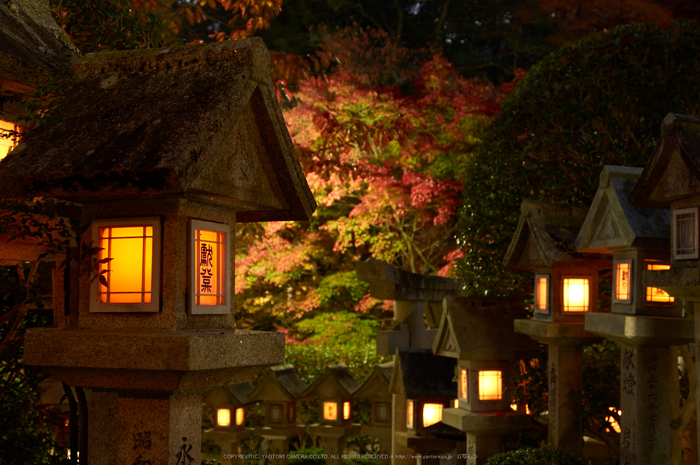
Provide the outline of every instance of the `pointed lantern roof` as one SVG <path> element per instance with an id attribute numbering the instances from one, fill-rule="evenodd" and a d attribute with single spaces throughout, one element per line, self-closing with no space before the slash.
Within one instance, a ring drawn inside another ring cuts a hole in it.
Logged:
<path id="1" fill-rule="evenodd" d="M 382 364 L 375 365 L 372 372 L 368 377 L 353 395 L 356 398 L 365 398 L 373 400 L 380 400 L 391 399 L 390 383 L 393 372 L 394 361 Z"/>
<path id="2" fill-rule="evenodd" d="M 449 398 L 454 398 L 457 391 L 457 386 L 454 380 L 456 363 L 455 359 L 441 356 L 436 356 L 430 350 L 405 348 L 407 349 L 397 349 L 393 374 L 390 385 L 391 392 L 402 394 L 408 397 L 428 397 L 443 396 Z"/>
<path id="3" fill-rule="evenodd" d="M 433 347 L 435 355 L 473 361 L 486 360 L 513 360 L 535 358 L 539 353 L 537 343 L 528 336 L 514 332 L 513 325 L 514 320 L 526 318 L 525 306 L 522 299 L 479 299 L 459 297 L 444 299 L 444 309 Z"/>
<path id="4" fill-rule="evenodd" d="M 308 396 L 317 395 L 321 397 L 341 397 L 350 398 L 361 385 L 354 379 L 346 365 L 330 365 L 323 368 L 323 372 L 304 392 L 304 397 Z"/>
<path id="5" fill-rule="evenodd" d="M 97 53 L 83 57 L 75 63 L 73 84 L 47 119 L 27 134 L 23 140 L 0 164 L 0 197 L 30 198 L 44 196 L 85 203 L 118 199 L 183 198 L 220 206 L 236 212 L 237 221 L 307 220 L 316 206 L 299 164 L 276 99 L 269 72 L 269 55 L 261 38 L 243 40 L 163 49 Z"/>
<path id="6" fill-rule="evenodd" d="M 231 405 L 237 407 L 243 406 L 249 402 L 248 398 L 255 388 L 251 382 L 241 383 L 241 384 L 225 386 L 221 388 L 206 392 L 203 396 L 203 403 L 213 405 Z"/>
<path id="7" fill-rule="evenodd" d="M 514 237 L 509 246 L 503 263 L 507 268 L 518 269 L 532 269 L 536 267 L 551 267 L 556 264 L 576 259 L 574 241 L 585 219 L 587 211 L 583 208 L 558 206 L 525 199 L 521 205 L 521 216 Z"/>
<path id="8" fill-rule="evenodd" d="M 264 377 L 260 381 L 255 389 L 248 397 L 249 402 L 263 401 L 266 402 L 294 402 L 297 398 L 301 397 L 307 386 L 298 375 L 293 365 L 283 365 L 269 368 L 265 373 Z"/>
<path id="9" fill-rule="evenodd" d="M 599 186 L 588 213 L 575 242 L 577 250 L 585 252 L 611 254 L 615 248 L 625 248 L 629 247 L 668 251 L 670 247 L 670 211 L 666 209 L 632 207 L 627 200 L 627 195 L 641 175 L 643 168 L 638 168 L 606 165 L 601 172 Z"/>
<path id="10" fill-rule="evenodd" d="M 660 138 L 654 151 L 644 168 L 639 179 L 628 194 L 629 203 L 635 207 L 669 208 L 672 201 L 690 197 L 696 197 L 700 191 L 700 118 L 670 113 L 663 120 Z"/>

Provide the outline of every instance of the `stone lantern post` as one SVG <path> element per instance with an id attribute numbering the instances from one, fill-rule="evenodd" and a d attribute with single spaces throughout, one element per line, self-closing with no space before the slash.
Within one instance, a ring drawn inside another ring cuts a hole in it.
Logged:
<path id="1" fill-rule="evenodd" d="M 519 319 L 514 322 L 515 331 L 525 334 L 549 347 L 548 369 L 549 383 L 549 440 L 552 445 L 580 455 L 583 444 L 580 412 L 569 401 L 569 392 L 580 390 L 582 381 L 582 346 L 596 342 L 598 337 L 584 330 L 584 318 L 587 313 L 597 311 L 599 269 L 610 269 L 610 259 L 594 254 L 579 254 L 575 248 L 574 241 L 586 216 L 586 211 L 582 209 L 568 208 L 525 200 L 521 206 L 521 217 L 514 237 L 508 249 L 504 262 L 505 266 L 514 269 L 533 269 L 535 273 L 535 299 L 533 319 Z"/>
<path id="2" fill-rule="evenodd" d="M 390 390 L 390 383 L 393 372 L 393 361 L 375 366 L 372 372 L 364 382 L 352 396 L 356 399 L 369 399 L 371 402 L 371 414 L 370 421 L 366 424 L 362 425 L 361 432 L 378 440 L 380 445 L 380 454 L 387 456 L 381 459 L 383 464 L 390 463 L 389 455 L 391 451 L 392 433 L 391 425 L 392 417 L 392 398 Z"/>
<path id="3" fill-rule="evenodd" d="M 621 464 L 651 464 L 668 462 L 670 430 L 669 363 L 673 358 L 669 352 L 669 346 L 683 345 L 694 341 L 693 320 L 680 318 L 682 309 L 678 300 L 661 289 L 646 285 L 641 279 L 645 271 L 653 272 L 670 269 L 669 253 L 670 245 L 670 211 L 665 209 L 631 207 L 627 201 L 627 194 L 642 173 L 642 168 L 605 166 L 601 174 L 599 187 L 576 241 L 578 251 L 613 254 L 613 291 L 612 312 L 586 314 L 585 330 L 621 343 L 621 455 Z"/>
<path id="4" fill-rule="evenodd" d="M 539 352 L 536 342 L 524 335 L 515 333 L 513 329 L 513 320 L 526 316 L 523 299 L 479 299 L 454 298 L 443 301 L 445 306 L 433 350 L 435 355 L 457 358 L 457 396 L 459 400 L 459 407 L 443 410 L 442 422 L 466 433 L 467 437 L 467 465 L 483 464 L 491 456 L 504 451 L 504 437 L 521 432 L 530 425 L 530 418 L 522 408 L 518 411 L 512 411 L 512 393 L 508 386 L 513 364 L 519 360 L 536 358 Z"/>
<path id="5" fill-rule="evenodd" d="M 283 335 L 235 330 L 233 312 L 233 235 L 236 221 L 306 220 L 316 207 L 295 156 L 269 77 L 269 56 L 261 39 L 250 40 L 166 49 L 100 53 L 81 58 L 73 65 L 73 84 L 46 121 L 32 130 L 0 164 L 0 198 L 51 197 L 82 204 L 80 219 L 87 228 L 79 239 L 78 250 L 98 250 L 90 271 L 70 274 L 65 285 L 69 327 L 28 331 L 25 340 L 25 364 L 40 367 L 70 385 L 90 388 L 88 457 L 91 465 L 143 462 L 173 465 L 200 463 L 202 391 L 215 387 L 241 383 L 262 369 L 284 360 Z"/>

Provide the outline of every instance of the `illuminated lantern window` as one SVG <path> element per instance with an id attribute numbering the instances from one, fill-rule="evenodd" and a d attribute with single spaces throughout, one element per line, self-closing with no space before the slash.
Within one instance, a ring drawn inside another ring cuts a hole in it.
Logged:
<path id="1" fill-rule="evenodd" d="M 227 427 L 231 425 L 231 413 L 230 409 L 221 408 L 223 409 L 217 409 L 217 425 L 221 427 Z"/>
<path id="2" fill-rule="evenodd" d="M 389 404 L 386 402 L 376 402 L 376 420 L 379 422 L 384 422 L 389 420 Z"/>
<path id="3" fill-rule="evenodd" d="M 676 299 L 668 294 L 668 293 L 661 289 L 653 287 L 646 287 L 646 301 L 654 303 L 673 303 Z M 669 270 L 671 265 L 657 262 L 649 261 L 645 261 L 646 269 L 652 271 Z"/>
<path id="4" fill-rule="evenodd" d="M 673 245 L 674 257 L 677 259 L 698 259 L 698 208 L 689 208 L 687 209 L 681 209 L 673 211 Z"/>
<path id="5" fill-rule="evenodd" d="M 323 402 L 323 418 L 326 420 L 335 421 L 338 419 L 337 402 L 329 402 L 325 401 L 327 402 Z"/>
<path id="6" fill-rule="evenodd" d="M 13 134 L 16 130 L 15 124 L 10 122 L 0 120 L 0 159 L 4 158 L 16 145 L 17 141 Z"/>
<path id="7" fill-rule="evenodd" d="M 549 275 L 536 275 L 535 294 L 535 311 L 542 313 L 549 313 Z"/>
<path id="8" fill-rule="evenodd" d="M 589 303 L 590 287 L 589 278 L 563 278 L 563 312 L 587 312 L 589 309 Z"/>
<path id="9" fill-rule="evenodd" d="M 614 416 L 609 416 L 604 419 L 609 422 L 611 427 L 616 433 L 620 433 L 621 429 L 619 423 L 615 418 Z M 609 411 L 614 412 L 616 411 L 615 407 L 609 407 Z M 621 410 L 617 410 L 617 415 L 621 416 L 622 414 Z M 607 431 L 609 432 L 609 428 Z"/>
<path id="10" fill-rule="evenodd" d="M 345 401 L 343 404 L 343 418 L 344 420 L 348 420 L 350 418 L 351 410 L 351 405 L 349 401 Z"/>
<path id="11" fill-rule="evenodd" d="M 615 272 L 614 294 L 615 300 L 620 303 L 631 303 L 632 297 L 632 286 L 631 282 L 632 264 L 632 260 L 615 261 L 614 274 Z"/>
<path id="12" fill-rule="evenodd" d="M 282 420 L 282 405 L 277 405 L 271 404 L 268 406 L 269 410 L 269 418 L 271 422 L 281 422 Z"/>
<path id="13" fill-rule="evenodd" d="M 115 220 L 102 220 L 93 222 L 93 243 L 99 247 L 99 279 L 94 280 L 93 289 L 94 295 L 91 307 L 92 312 L 157 312 L 159 308 L 160 270 L 160 218 L 131 218 Z"/>
<path id="14" fill-rule="evenodd" d="M 407 403 L 407 427 L 411 429 L 415 428 L 414 427 L 414 401 L 412 400 L 408 400 Z"/>
<path id="15" fill-rule="evenodd" d="M 488 400 L 500 400 L 502 397 L 502 374 L 500 370 L 487 370 L 478 372 L 479 396 L 479 401 Z"/>
<path id="16" fill-rule="evenodd" d="M 244 408 L 240 407 L 242 408 L 237 408 L 235 414 L 235 423 L 238 427 L 239 426 L 243 425 L 245 417 Z"/>
<path id="17" fill-rule="evenodd" d="M 460 369 L 460 373 L 459 394 L 460 398 L 468 400 L 468 369 Z"/>
<path id="18" fill-rule="evenodd" d="M 442 420 L 442 414 L 443 406 L 444 405 L 440 404 L 427 403 L 423 405 L 423 426 L 426 427 L 430 426 L 439 422 Z"/>
<path id="19" fill-rule="evenodd" d="M 229 301 L 230 285 L 230 257 L 229 248 L 230 226 L 222 224 L 190 219 L 190 278 L 188 282 L 189 287 L 190 313 L 195 314 L 224 314 L 230 311 Z"/>
<path id="20" fill-rule="evenodd" d="M 453 402 L 453 408 L 459 408 L 459 399 L 454 399 Z"/>

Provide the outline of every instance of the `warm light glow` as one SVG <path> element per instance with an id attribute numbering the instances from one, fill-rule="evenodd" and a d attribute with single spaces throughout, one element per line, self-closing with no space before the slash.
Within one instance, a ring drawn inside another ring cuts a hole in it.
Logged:
<path id="1" fill-rule="evenodd" d="M 407 405 L 407 427 L 413 429 L 414 427 L 414 401 L 412 400 L 408 400 Z"/>
<path id="2" fill-rule="evenodd" d="M 589 308 L 589 278 L 563 278 L 563 312 L 586 312 Z"/>
<path id="3" fill-rule="evenodd" d="M 667 303 L 672 303 L 676 300 L 674 297 L 669 295 L 668 293 L 661 289 L 653 287 L 646 287 L 646 302 Z M 646 266 L 647 270 L 656 271 L 670 270 L 670 265 L 651 261 L 647 261 Z"/>
<path id="4" fill-rule="evenodd" d="M 460 389 L 459 396 L 464 399 L 468 400 L 468 369 L 460 369 Z"/>
<path id="5" fill-rule="evenodd" d="M 443 404 L 438 404 L 427 403 L 423 405 L 423 426 L 427 427 L 439 422 L 442 420 L 442 416 Z"/>
<path id="6" fill-rule="evenodd" d="M 518 405 L 517 403 L 514 403 L 510 404 L 511 411 L 512 410 L 517 412 L 518 410 Z"/>
<path id="7" fill-rule="evenodd" d="M 145 225 L 135 225 L 133 226 L 107 227 L 99 228 L 100 241 L 99 245 L 101 249 L 99 255 L 100 260 L 112 259 L 99 265 L 99 272 L 107 280 L 108 286 L 99 285 L 100 303 L 150 303 L 152 295 L 153 227 Z"/>
<path id="8" fill-rule="evenodd" d="M 225 292 L 226 288 L 225 283 L 225 249 L 226 233 L 201 229 L 195 229 L 194 245 L 197 259 L 197 278 L 195 300 L 195 305 L 225 305 Z"/>
<path id="9" fill-rule="evenodd" d="M 323 418 L 326 420 L 335 421 L 338 419 L 337 414 L 338 414 L 337 409 L 337 402 L 323 402 Z"/>
<path id="10" fill-rule="evenodd" d="M 542 312 L 548 312 L 549 279 L 548 276 L 537 275 L 536 278 L 535 303 L 535 310 Z"/>
<path id="11" fill-rule="evenodd" d="M 230 409 L 221 408 L 223 409 L 217 409 L 217 425 L 221 427 L 227 427 L 231 425 L 231 413 Z"/>
<path id="12" fill-rule="evenodd" d="M 479 400 L 500 400 L 502 397 L 502 374 L 500 370 L 490 370 L 486 371 L 478 371 L 479 393 Z"/>
<path id="13" fill-rule="evenodd" d="M 615 299 L 619 301 L 629 301 L 631 298 L 631 261 L 625 261 L 615 263 Z"/>
<path id="14" fill-rule="evenodd" d="M 621 429 L 619 424 L 617 420 L 612 416 L 609 416 L 604 419 L 609 422 L 611 426 L 616 433 L 621 433 Z M 613 407 L 609 407 L 609 411 L 614 412 L 617 410 Z M 616 413 L 621 417 L 622 413 L 619 409 Z"/>
<path id="15" fill-rule="evenodd" d="M 16 138 L 12 136 L 12 132 L 16 131 L 15 124 L 10 122 L 0 120 L 0 159 L 2 159 L 15 147 L 17 142 Z"/>
<path id="16" fill-rule="evenodd" d="M 459 399 L 454 399 L 453 402 L 453 408 L 459 408 Z"/>
<path id="17" fill-rule="evenodd" d="M 343 418 L 344 420 L 348 420 L 350 417 L 351 409 L 351 405 L 349 401 L 345 401 L 343 404 Z"/>
<path id="18" fill-rule="evenodd" d="M 240 426 L 243 425 L 245 417 L 244 410 L 245 409 L 241 407 L 236 409 L 236 414 L 235 419 L 236 425 Z"/>

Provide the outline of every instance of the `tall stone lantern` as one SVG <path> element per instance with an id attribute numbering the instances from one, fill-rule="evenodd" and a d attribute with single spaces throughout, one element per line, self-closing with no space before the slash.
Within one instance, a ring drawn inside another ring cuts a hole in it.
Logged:
<path id="1" fill-rule="evenodd" d="M 361 428 L 362 433 L 366 434 L 371 437 L 375 438 L 379 441 L 382 463 L 386 465 L 390 462 L 389 454 L 391 450 L 392 432 L 391 428 L 392 416 L 392 397 L 390 389 L 390 383 L 393 372 L 393 361 L 383 364 L 375 365 L 372 372 L 352 396 L 356 399 L 368 399 L 371 403 L 371 414 L 369 424 L 363 424 Z"/>
<path id="2" fill-rule="evenodd" d="M 583 442 L 580 412 L 569 401 L 569 392 L 580 390 L 582 382 L 582 346 L 597 341 L 597 336 L 585 331 L 584 318 L 587 313 L 598 311 L 598 282 L 600 269 L 610 269 L 611 259 L 598 254 L 581 254 L 576 251 L 574 241 L 586 217 L 586 210 L 558 206 L 526 200 L 521 204 L 521 217 L 514 237 L 506 253 L 504 265 L 510 269 L 535 270 L 535 284 L 534 315 L 532 319 L 517 319 L 514 323 L 515 331 L 525 334 L 549 347 L 548 367 L 549 383 L 549 441 L 553 445 L 578 454 L 582 452 Z"/>
<path id="3" fill-rule="evenodd" d="M 682 309 L 679 301 L 661 289 L 645 285 L 641 280 L 644 271 L 670 270 L 669 252 L 670 244 L 670 211 L 666 209 L 631 207 L 627 201 L 627 194 L 642 173 L 642 169 L 616 166 L 605 166 L 601 174 L 599 187 L 576 241 L 578 252 L 593 252 L 613 254 L 613 291 L 612 312 L 586 314 L 585 330 L 622 343 L 621 358 L 621 461 L 632 465 L 669 462 L 670 415 L 669 376 L 669 346 L 683 345 L 694 341 L 693 320 L 680 318 Z"/>
<path id="4" fill-rule="evenodd" d="M 25 341 L 25 363 L 40 367 L 72 386 L 91 387 L 89 460 L 92 465 L 149 461 L 153 464 L 200 463 L 202 390 L 244 382 L 260 370 L 284 360 L 283 335 L 235 330 L 233 310 L 234 229 L 236 221 L 307 220 L 316 206 L 297 161 L 269 78 L 269 56 L 261 38 L 199 46 L 91 54 L 75 62 L 73 84 L 46 121 L 32 130 L 0 164 L 0 196 L 15 198 L 52 197 L 82 204 L 80 221 L 88 227 L 79 239 L 78 251 L 94 250 L 92 271 L 70 274 L 65 285 L 69 327 L 28 331 Z"/>

